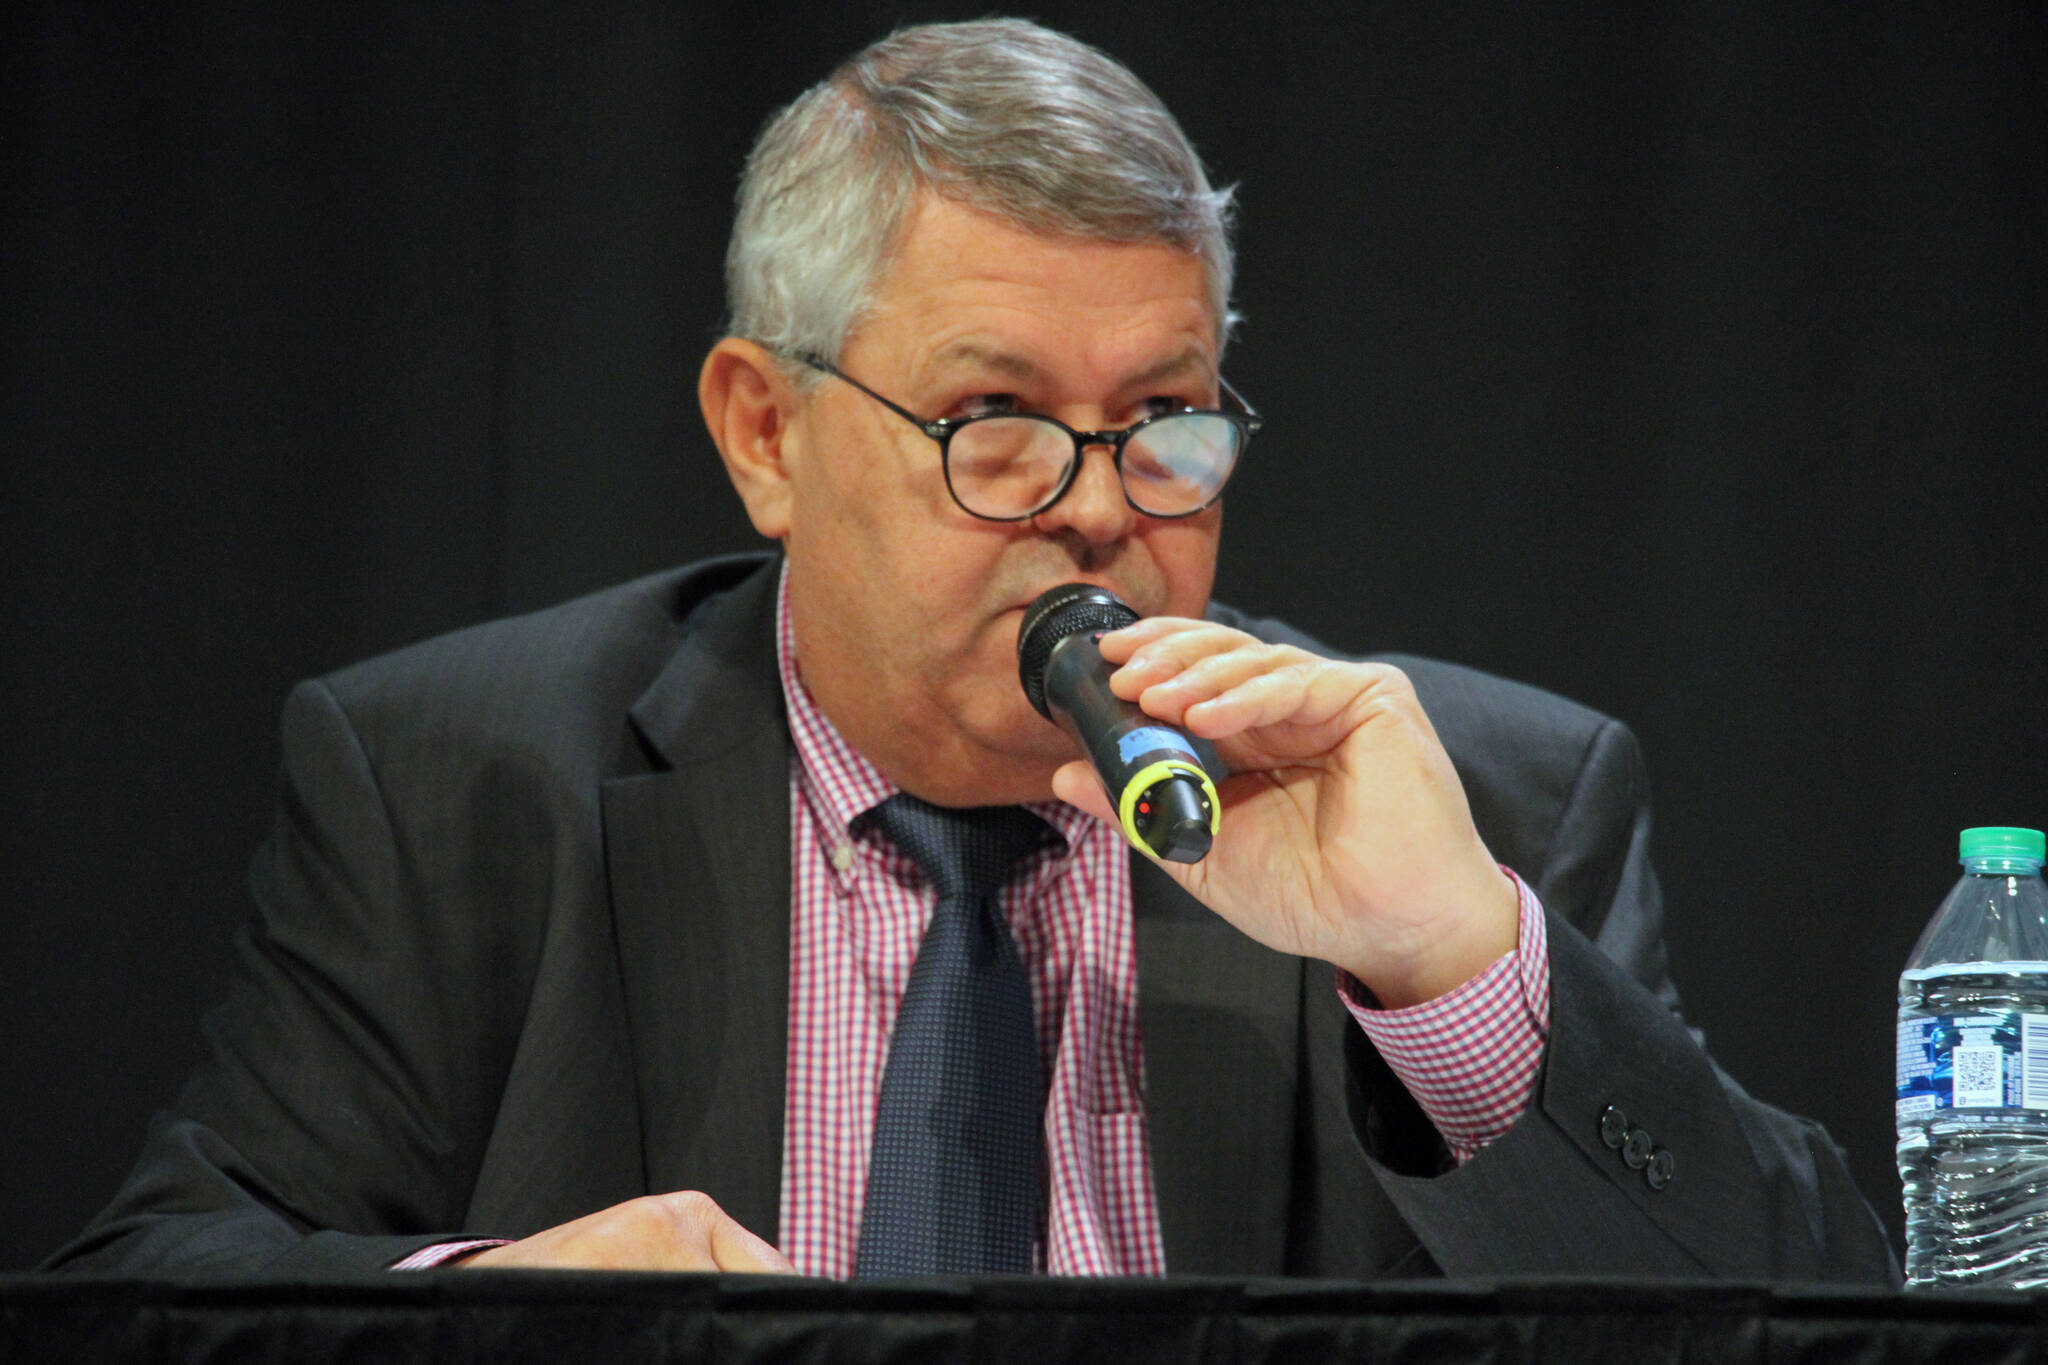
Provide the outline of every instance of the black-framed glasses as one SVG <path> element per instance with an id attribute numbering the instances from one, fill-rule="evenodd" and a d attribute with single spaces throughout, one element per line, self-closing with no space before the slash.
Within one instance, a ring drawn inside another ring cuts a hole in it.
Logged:
<path id="1" fill-rule="evenodd" d="M 926 421 L 813 354 L 793 358 L 855 387 L 910 423 L 939 445 L 947 487 L 955 503 L 975 517 L 997 521 L 1022 521 L 1055 505 L 1074 484 L 1087 446 L 1110 446 L 1125 500 L 1137 511 L 1160 519 L 1187 517 L 1206 509 L 1219 497 L 1250 437 L 1262 428 L 1263 420 L 1219 375 L 1219 386 L 1241 412 L 1190 409 L 1151 416 L 1119 430 L 1080 431 L 1044 414 L 998 413 Z"/>

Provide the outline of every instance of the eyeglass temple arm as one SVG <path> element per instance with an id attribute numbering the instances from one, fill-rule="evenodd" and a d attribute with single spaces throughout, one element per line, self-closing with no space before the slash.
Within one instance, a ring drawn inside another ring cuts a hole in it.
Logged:
<path id="1" fill-rule="evenodd" d="M 792 357 L 801 363 L 846 382 L 883 405 L 896 414 L 917 426 L 934 440 L 943 440 L 953 425 L 945 419 L 927 420 L 910 411 L 847 374 L 829 362 L 813 354 L 800 352 Z"/>
<path id="2" fill-rule="evenodd" d="M 1222 392 L 1239 406 L 1246 416 L 1262 422 L 1262 417 L 1236 389 L 1219 372 L 1217 381 Z"/>

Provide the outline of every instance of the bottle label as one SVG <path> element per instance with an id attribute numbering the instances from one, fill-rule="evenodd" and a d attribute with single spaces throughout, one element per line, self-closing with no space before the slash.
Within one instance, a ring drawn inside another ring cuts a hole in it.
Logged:
<path id="1" fill-rule="evenodd" d="M 1908 1018 L 1898 1022 L 1896 1114 L 1900 1120 L 1950 1109 L 2031 1109 L 2048 1111 L 2048 1015 L 1995 1012 Z"/>

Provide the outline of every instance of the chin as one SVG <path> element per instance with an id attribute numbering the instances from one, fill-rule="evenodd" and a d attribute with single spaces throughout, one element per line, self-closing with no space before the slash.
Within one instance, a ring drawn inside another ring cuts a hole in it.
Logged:
<path id="1" fill-rule="evenodd" d="M 1025 707 L 1031 726 L 987 736 L 978 747 L 983 751 L 957 770 L 960 789 L 952 804 L 993 805 L 1052 800 L 1051 778 L 1058 767 L 1080 755 L 1066 735 Z"/>
<path id="2" fill-rule="evenodd" d="M 958 807 L 1011 805 L 1052 800 L 1051 775 L 1063 759 L 1042 763 L 1031 763 L 998 756 L 944 773 L 932 773 L 916 780 L 916 786 L 898 779 L 899 784 L 933 804 Z"/>
<path id="3" fill-rule="evenodd" d="M 992 752 L 1016 760 L 1048 766 L 1047 770 L 1078 755 L 1073 741 L 1063 730 L 1037 713 L 1022 696 L 1020 689 L 1014 703 L 1014 708 L 1001 722 L 983 731 L 985 744 Z"/>

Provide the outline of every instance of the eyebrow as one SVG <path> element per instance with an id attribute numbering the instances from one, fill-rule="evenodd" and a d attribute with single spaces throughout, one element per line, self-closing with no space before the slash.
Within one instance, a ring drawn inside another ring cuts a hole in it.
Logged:
<path id="1" fill-rule="evenodd" d="M 932 363 L 935 368 L 966 364 L 980 366 L 1010 378 L 1026 382 L 1047 382 L 1050 376 L 1039 364 L 1017 353 L 996 348 L 977 341 L 965 340 L 947 345 L 934 355 Z M 1120 388 L 1135 388 L 1182 377 L 1191 371 L 1206 371 L 1206 358 L 1199 348 L 1190 346 L 1121 382 Z"/>

